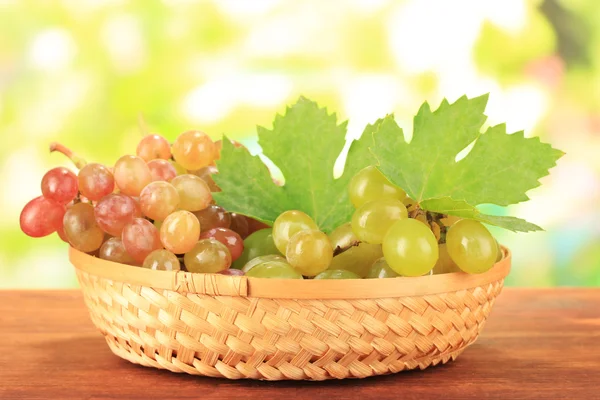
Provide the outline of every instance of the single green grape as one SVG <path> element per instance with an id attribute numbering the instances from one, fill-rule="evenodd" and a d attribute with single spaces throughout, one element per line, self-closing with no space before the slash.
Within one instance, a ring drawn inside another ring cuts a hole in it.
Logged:
<path id="1" fill-rule="evenodd" d="M 443 243 L 438 246 L 439 254 L 438 260 L 435 265 L 432 271 L 434 275 L 441 274 L 457 272 L 461 272 L 460 268 L 456 264 L 452 259 L 448 253 L 447 244 Z"/>
<path id="2" fill-rule="evenodd" d="M 304 276 L 314 276 L 326 270 L 332 261 L 333 255 L 333 249 L 328 236 L 323 232 L 316 230 L 303 230 L 296 233 L 291 237 L 287 246 L 286 257 L 287 261 L 291 265 Z"/>
<path id="3" fill-rule="evenodd" d="M 400 275 L 392 269 L 388 264 L 386 260 L 382 257 L 374 262 L 370 268 L 366 277 L 370 279 L 379 278 L 390 278 L 399 277 Z"/>
<path id="4" fill-rule="evenodd" d="M 379 244 L 370 244 L 362 242 L 355 246 L 351 247 L 334 257 L 328 268 L 333 270 L 342 269 L 350 271 L 364 278 L 368 274 L 370 266 L 378 259 L 383 257 L 382 246 Z"/>
<path id="5" fill-rule="evenodd" d="M 94 208 L 91 204 L 81 202 L 75 204 L 68 208 L 63 218 L 63 225 L 66 236 L 71 246 L 80 251 L 89 253 L 99 249 L 103 243 L 104 239 L 104 232 L 97 223 L 94 213 Z M 64 206 L 62 210 L 64 213 Z"/>
<path id="6" fill-rule="evenodd" d="M 210 189 L 204 180 L 194 175 L 188 174 L 179 175 L 172 179 L 170 183 L 177 190 L 179 197 L 178 208 L 192 212 L 202 210 L 209 206 L 213 200 Z"/>
<path id="7" fill-rule="evenodd" d="M 256 266 L 246 273 L 246 276 L 250 277 L 259 278 L 284 279 L 303 279 L 303 276 L 298 272 L 290 265 L 286 262 L 280 261 L 268 261 Z"/>
<path id="8" fill-rule="evenodd" d="M 384 256 L 388 264 L 394 271 L 403 276 L 420 276 L 426 274 L 432 270 L 438 259 L 439 252 L 437 241 L 433 233 L 428 226 L 417 220 L 411 218 L 407 218 L 396 221 L 390 228 L 385 235 L 382 246 Z"/>
<path id="9" fill-rule="evenodd" d="M 338 249 L 346 249 L 359 242 L 358 238 L 353 232 L 351 223 L 346 223 L 341 225 L 332 231 L 329 236 L 332 246 L 334 250 Z"/>
<path id="10" fill-rule="evenodd" d="M 163 249 L 159 249 L 152 252 L 145 258 L 143 262 L 142 267 L 154 270 L 167 271 L 177 271 L 181 270 L 180 262 L 175 254 L 167 250 Z"/>
<path id="11" fill-rule="evenodd" d="M 490 269 L 495 263 L 497 258 L 498 248 L 497 244 L 494 238 L 484 225 L 475 220 L 463 219 L 453 224 L 449 229 L 446 236 L 446 241 L 448 253 L 452 259 L 462 271 L 470 273 L 482 273 Z"/>
<path id="12" fill-rule="evenodd" d="M 214 238 L 200 239 L 195 246 L 189 251 L 184 254 L 184 265 L 189 272 L 198 273 L 217 273 L 229 268 L 231 264 L 231 257 L 228 247 Z"/>
<path id="13" fill-rule="evenodd" d="M 353 272 L 346 270 L 339 269 L 335 270 L 328 269 L 328 270 L 322 272 L 315 276 L 314 279 L 361 279 L 361 277 Z"/>
<path id="14" fill-rule="evenodd" d="M 247 262 L 257 257 L 272 254 L 281 254 L 275 245 L 271 227 L 254 232 L 244 239 L 244 249 L 240 257 L 233 262 L 231 268 L 242 269 Z"/>
<path id="15" fill-rule="evenodd" d="M 400 188 L 394 185 L 374 166 L 369 166 L 356 173 L 351 180 L 348 186 L 350 200 L 356 209 L 371 201 L 383 199 L 391 199 L 402 200 L 406 197 L 406 193 Z"/>
<path id="16" fill-rule="evenodd" d="M 401 201 L 396 199 L 383 199 L 369 202 L 361 206 L 353 214 L 351 223 L 353 231 L 360 240 L 367 243 L 376 244 L 381 244 L 388 229 L 397 221 L 408 217 L 407 209 Z"/>
<path id="17" fill-rule="evenodd" d="M 300 211 L 294 210 L 290 210 L 282 213 L 278 216 L 273 225 L 273 237 L 275 245 L 280 252 L 285 255 L 290 238 L 299 231 L 306 230 L 318 230 L 317 226 L 310 216 Z"/>
<path id="18" fill-rule="evenodd" d="M 265 262 L 272 261 L 279 261 L 287 263 L 286 259 L 282 256 L 278 254 L 272 254 L 266 255 L 256 257 L 250 260 L 245 264 L 241 270 L 244 272 L 248 272 L 253 268 Z"/>
<path id="19" fill-rule="evenodd" d="M 191 250 L 197 243 L 200 235 L 201 229 L 199 222 L 195 215 L 189 211 L 179 210 L 169 215 L 163 222 L 160 227 L 160 239 L 164 247 L 175 254 L 184 254 Z"/>

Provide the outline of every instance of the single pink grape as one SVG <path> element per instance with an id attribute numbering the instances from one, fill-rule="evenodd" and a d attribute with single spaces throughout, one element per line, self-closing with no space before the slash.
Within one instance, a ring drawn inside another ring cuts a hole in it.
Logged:
<path id="1" fill-rule="evenodd" d="M 47 198 L 55 201 L 61 204 L 66 204 L 73 200 L 77 196 L 78 190 L 78 182 L 77 177 L 73 172 L 66 168 L 62 167 L 58 167 L 50 170 L 43 176 L 41 183 L 42 194 Z"/>
<path id="2" fill-rule="evenodd" d="M 211 164 L 217 156 L 215 145 L 208 135 L 199 131 L 187 131 L 178 136 L 173 144 L 171 151 L 176 162 L 188 170 L 197 170 Z"/>
<path id="3" fill-rule="evenodd" d="M 161 159 L 156 159 L 148 162 L 147 164 L 151 174 L 152 181 L 165 181 L 169 182 L 177 176 L 177 171 L 171 162 Z"/>
<path id="4" fill-rule="evenodd" d="M 178 209 L 179 201 L 179 194 L 176 188 L 168 182 L 160 181 L 156 181 L 149 184 L 142 190 L 139 201 L 142 213 L 153 220 L 157 220 L 162 221 L 169 215 Z"/>
<path id="5" fill-rule="evenodd" d="M 97 223 L 104 231 L 112 236 L 120 236 L 125 225 L 133 221 L 134 218 L 141 217 L 141 212 L 139 204 L 132 198 L 123 194 L 111 194 L 101 199 L 96 205 L 94 212 Z"/>
<path id="6" fill-rule="evenodd" d="M 167 160 L 171 158 L 171 147 L 168 141 L 163 137 L 159 135 L 154 134 L 145 136 L 138 144 L 136 152 L 137 156 L 141 158 L 146 161 L 157 159 L 162 159 Z"/>
<path id="7" fill-rule="evenodd" d="M 49 235 L 54 232 L 63 227 L 63 220 L 66 210 L 64 205 L 40 195 L 26 204 L 20 215 L 20 226 L 22 231 L 27 235 L 31 237 L 41 237 Z"/>
<path id="8" fill-rule="evenodd" d="M 99 251 L 99 258 L 114 262 L 125 264 L 135 265 L 136 261 L 128 254 L 120 237 L 110 237 L 107 241 L 103 243 Z"/>
<path id="9" fill-rule="evenodd" d="M 86 164 L 79 172 L 78 177 L 78 184 L 79 190 L 83 196 L 92 201 L 97 201 L 114 191 L 115 183 L 113 174 L 108 168 L 103 165 L 95 163 Z"/>
<path id="10" fill-rule="evenodd" d="M 127 252 L 136 262 L 143 263 L 146 257 L 155 250 L 163 249 L 158 230 L 153 224 L 147 220 L 142 218 L 135 218 L 132 222 L 128 223 L 123 229 L 121 238 L 125 249 Z"/>
<path id="11" fill-rule="evenodd" d="M 224 228 L 229 228 L 231 224 L 231 215 L 223 207 L 213 204 L 211 204 L 202 210 L 194 212 L 194 215 L 198 218 L 203 232 L 219 227 Z"/>
<path id="12" fill-rule="evenodd" d="M 116 185 L 120 189 L 121 193 L 131 196 L 138 196 L 144 187 L 152 181 L 152 177 L 148 166 L 142 158 L 129 155 L 127 155 L 120 158 L 115 164 L 113 173 Z"/>

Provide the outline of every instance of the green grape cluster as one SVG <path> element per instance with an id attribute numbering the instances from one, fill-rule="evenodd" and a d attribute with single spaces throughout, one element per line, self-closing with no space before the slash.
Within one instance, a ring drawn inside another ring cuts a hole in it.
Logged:
<path id="1" fill-rule="evenodd" d="M 291 210 L 283 213 L 275 220 L 272 229 L 259 230 L 248 237 L 244 242 L 245 251 L 240 260 L 246 263 L 233 265 L 242 269 L 249 277 L 300 279 L 304 277 L 314 277 L 326 271 L 330 265 L 333 258 L 334 249 L 328 236 L 319 230 L 316 224 L 311 217 L 301 211 Z"/>
<path id="2" fill-rule="evenodd" d="M 282 213 L 275 221 L 272 229 L 259 230 L 248 237 L 244 242 L 244 253 L 233 266 L 245 272 L 247 276 L 268 278 L 345 279 L 409 277 L 457 272 L 479 273 L 487 271 L 501 258 L 500 246 L 486 228 L 480 222 L 439 215 L 437 221 L 430 221 L 424 212 L 410 212 L 407 208 L 418 211 L 414 201 L 408 198 L 403 190 L 390 183 L 374 166 L 359 171 L 350 182 L 348 187 L 350 199 L 355 208 L 351 221 L 336 228 L 328 236 L 320 231 L 311 217 L 301 211 L 293 210 Z"/>
<path id="3" fill-rule="evenodd" d="M 400 188 L 393 190 L 393 185 L 374 167 L 368 167 L 355 174 L 349 186 L 349 194 L 356 209 L 351 222 L 352 229 L 358 238 L 365 243 L 382 245 L 383 258 L 376 261 L 369 272 L 368 277 L 386 277 L 393 276 L 392 271 L 399 276 L 420 276 L 428 274 L 439 274 L 462 271 L 470 273 L 480 273 L 489 270 L 501 256 L 498 244 L 488 230 L 479 222 L 472 220 L 459 220 L 453 217 L 440 218 L 436 221 L 431 221 L 428 215 L 420 210 L 413 200 L 407 197 Z M 370 196 L 365 195 L 364 187 L 370 187 Z M 408 213 L 407 206 L 413 211 Z M 441 235 L 443 228 L 445 235 Z"/>
<path id="4" fill-rule="evenodd" d="M 478 221 L 448 217 L 430 221 L 427 214 L 419 209 L 413 200 L 407 197 L 402 189 L 394 187 L 376 167 L 370 166 L 357 173 L 350 182 L 349 195 L 356 210 L 352 218 L 351 227 L 357 238 L 362 242 L 374 245 L 381 244 L 383 256 L 374 262 L 367 274 L 368 278 L 402 276 L 420 276 L 428 274 L 439 274 L 462 271 L 470 273 L 481 273 L 490 269 L 501 257 L 500 248 L 490 232 Z M 414 211 L 409 214 L 407 206 Z M 445 235 L 441 235 L 443 228 Z"/>

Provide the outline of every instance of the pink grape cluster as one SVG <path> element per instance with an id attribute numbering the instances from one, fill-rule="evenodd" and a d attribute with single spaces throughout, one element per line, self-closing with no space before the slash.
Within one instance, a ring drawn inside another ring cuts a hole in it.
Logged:
<path id="1" fill-rule="evenodd" d="M 147 135 L 139 142 L 135 156 L 126 155 L 118 159 L 112 168 L 98 163 L 88 163 L 64 146 L 52 143 L 51 150 L 61 152 L 71 159 L 79 170 L 77 175 L 67 168 L 59 167 L 46 172 L 41 183 L 42 195 L 26 204 L 20 216 L 20 225 L 23 232 L 32 237 L 43 237 L 56 232 L 60 238 L 76 249 L 110 261 L 159 270 L 186 270 L 191 272 L 220 273 L 238 275 L 241 271 L 228 268 L 244 251 L 243 240 L 250 234 L 267 226 L 253 219 L 227 211 L 213 202 L 212 193 L 220 190 L 211 177 L 218 172 L 214 162 L 220 157 L 221 141 L 214 142 L 204 132 L 188 131 L 180 134 L 172 145 L 161 135 Z"/>

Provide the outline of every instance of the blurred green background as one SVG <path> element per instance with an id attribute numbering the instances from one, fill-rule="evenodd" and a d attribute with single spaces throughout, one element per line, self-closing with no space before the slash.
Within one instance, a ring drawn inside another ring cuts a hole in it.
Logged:
<path id="1" fill-rule="evenodd" d="M 474 96 L 490 91 L 489 123 L 507 122 L 509 131 L 525 130 L 527 136 L 536 135 L 567 153 L 548 177 L 542 179 L 543 186 L 530 192 L 531 201 L 505 209 L 487 210 L 523 217 L 546 228 L 546 232 L 523 234 L 494 230 L 499 240 L 514 252 L 514 268 L 506 284 L 524 286 L 600 286 L 600 50 L 600 2 L 595 0 L 539 1 L 347 0 L 343 1 L 271 0 L 179 1 L 145 2 L 110 0 L 19 1 L 0 0 L 0 179 L 3 189 L 0 198 L 0 287 L 71 287 L 77 284 L 67 257 L 67 246 L 54 235 L 41 239 L 29 238 L 19 231 L 18 216 L 23 204 L 40 193 L 39 182 L 47 168 L 69 164 L 60 155 L 47 153 L 48 143 L 57 139 L 89 159 L 111 164 L 122 154 L 133 153 L 140 136 L 136 121 L 142 113 L 150 129 L 172 139 L 186 129 L 197 128 L 216 138 L 225 133 L 254 148 L 255 124 L 269 125 L 274 115 L 302 94 L 350 119 L 348 136 L 358 136 L 365 124 L 393 111 L 400 125 L 410 130 L 413 116 L 424 99 L 436 106 L 444 96 L 453 101 L 463 94 Z"/>

